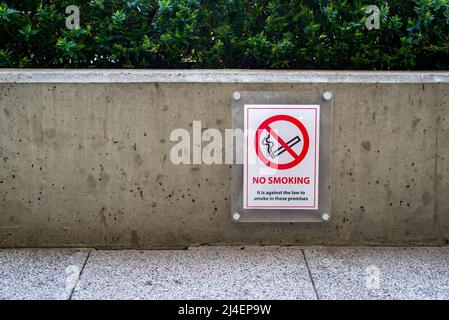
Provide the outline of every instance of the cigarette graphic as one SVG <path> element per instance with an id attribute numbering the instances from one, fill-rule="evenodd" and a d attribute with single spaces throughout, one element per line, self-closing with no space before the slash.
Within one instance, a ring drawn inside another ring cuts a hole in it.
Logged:
<path id="1" fill-rule="evenodd" d="M 273 142 L 270 141 L 270 135 L 268 134 L 264 139 L 262 143 L 262 144 L 267 146 L 267 151 L 271 158 L 274 158 L 279 156 L 287 150 L 282 146 L 273 151 L 271 151 L 272 145 L 273 147 Z M 299 138 L 301 137 L 297 136 L 287 142 L 286 144 L 291 148 L 302 140 Z"/>

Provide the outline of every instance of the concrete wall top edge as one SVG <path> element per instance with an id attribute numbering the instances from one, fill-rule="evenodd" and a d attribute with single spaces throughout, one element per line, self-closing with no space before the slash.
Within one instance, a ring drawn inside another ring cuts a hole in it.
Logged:
<path id="1" fill-rule="evenodd" d="M 155 70 L 107 69 L 79 69 L 75 70 L 65 69 L 0 69 L 0 83 L 157 83 L 266 83 L 449 83 L 449 71 L 424 71 L 420 72 L 398 71 L 335 71 L 285 70 L 281 71 L 273 70 L 254 70 L 226 69 L 214 70 L 210 69 L 194 70 L 183 70 L 167 69 Z"/>

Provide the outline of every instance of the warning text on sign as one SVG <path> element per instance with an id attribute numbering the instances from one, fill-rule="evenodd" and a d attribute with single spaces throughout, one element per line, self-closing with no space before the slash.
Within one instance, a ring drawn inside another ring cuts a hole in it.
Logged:
<path id="1" fill-rule="evenodd" d="M 306 201 L 309 199 L 305 196 L 306 192 L 305 191 L 291 190 L 292 191 L 285 190 L 283 191 L 258 191 L 258 195 L 254 197 L 255 202 L 256 201 L 279 201 L 283 202 L 298 201 Z"/>

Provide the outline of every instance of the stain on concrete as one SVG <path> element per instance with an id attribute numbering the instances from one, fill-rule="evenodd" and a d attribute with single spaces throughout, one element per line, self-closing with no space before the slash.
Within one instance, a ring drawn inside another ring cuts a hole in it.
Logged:
<path id="1" fill-rule="evenodd" d="M 99 174 L 99 178 L 98 180 L 100 184 L 100 186 L 104 188 L 108 185 L 111 178 L 109 174 L 108 174 L 103 171 L 102 170 Z"/>
<path id="2" fill-rule="evenodd" d="M 48 129 L 44 131 L 44 134 L 46 138 L 51 139 L 55 138 L 56 134 L 56 130 L 54 129 Z"/>
<path id="3" fill-rule="evenodd" d="M 161 167 L 164 168 L 164 165 L 167 159 L 167 155 L 165 153 L 162 160 L 162 162 Z"/>
<path id="4" fill-rule="evenodd" d="M 416 128 L 417 124 L 422 120 L 419 118 L 418 118 L 412 121 L 412 127 L 413 129 Z"/>
<path id="5" fill-rule="evenodd" d="M 363 141 L 361 144 L 364 150 L 365 149 L 366 151 L 370 151 L 371 149 L 371 145 L 369 141 Z"/>
<path id="6" fill-rule="evenodd" d="M 134 162 L 138 167 L 142 166 L 143 162 L 143 158 L 138 154 L 134 154 L 133 159 L 134 157 Z"/>
<path id="7" fill-rule="evenodd" d="M 425 206 L 429 204 L 431 202 L 431 198 L 432 198 L 429 192 L 427 191 L 425 191 L 422 195 L 422 199 L 423 203 Z"/>
<path id="8" fill-rule="evenodd" d="M 138 246 L 139 242 L 138 234 L 136 230 L 132 230 L 131 233 L 131 241 L 132 245 L 137 246 Z"/>
<path id="9" fill-rule="evenodd" d="M 97 186 L 95 178 L 90 174 L 89 176 L 88 174 L 87 181 L 87 185 L 89 190 L 92 191 L 96 189 L 96 184 Z"/>
<path id="10" fill-rule="evenodd" d="M 108 227 L 105 213 L 107 209 L 106 207 L 102 207 L 100 211 L 99 212 L 99 216 L 101 224 L 105 226 L 106 228 Z"/>
<path id="11" fill-rule="evenodd" d="M 104 140 L 107 140 L 107 131 L 106 124 L 106 120 L 103 120 L 102 125 L 103 123 L 103 136 Z"/>
<path id="12" fill-rule="evenodd" d="M 115 214 L 114 219 L 115 221 L 119 220 L 117 221 L 122 221 L 125 216 L 124 210 L 123 212 L 121 209 L 118 209 L 116 215 Z"/>
<path id="13" fill-rule="evenodd" d="M 35 115 L 33 115 L 30 122 L 31 122 L 31 128 L 33 140 L 36 144 L 40 145 L 43 143 L 44 139 L 44 134 L 41 119 L 39 118 Z"/>

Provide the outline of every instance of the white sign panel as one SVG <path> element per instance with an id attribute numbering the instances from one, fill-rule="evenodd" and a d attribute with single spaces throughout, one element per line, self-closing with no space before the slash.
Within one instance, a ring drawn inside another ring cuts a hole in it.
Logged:
<path id="1" fill-rule="evenodd" d="M 319 156 L 320 105 L 278 105 L 246 104 L 244 108 L 244 129 L 245 133 L 244 158 L 243 208 L 248 209 L 305 209 L 316 210 L 318 206 Z"/>

